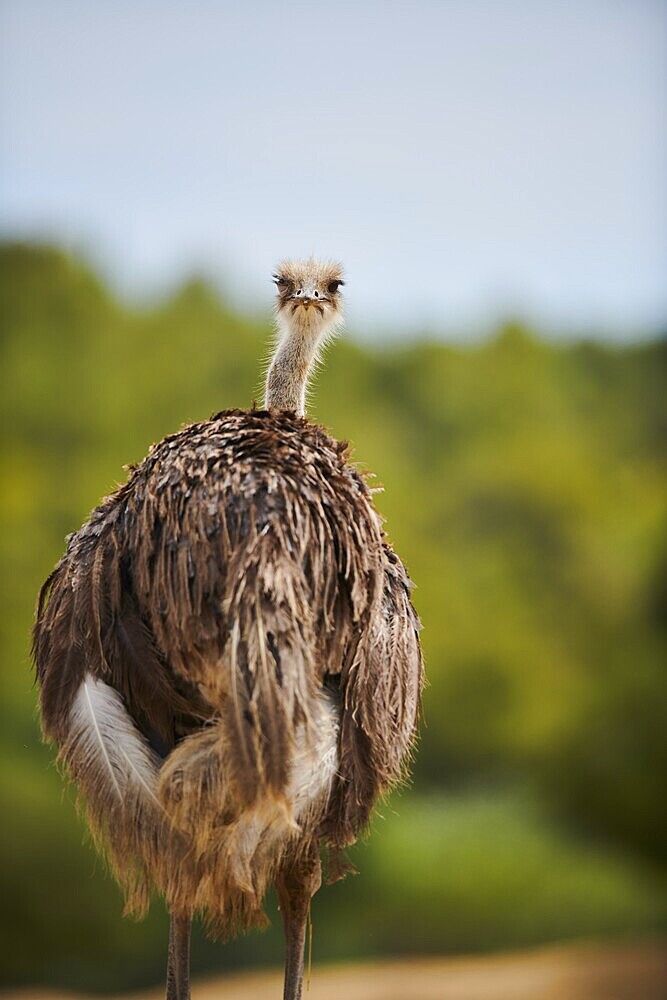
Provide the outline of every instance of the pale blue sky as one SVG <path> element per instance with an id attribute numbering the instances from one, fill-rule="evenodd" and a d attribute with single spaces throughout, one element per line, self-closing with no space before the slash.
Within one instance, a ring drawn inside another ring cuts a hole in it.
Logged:
<path id="1" fill-rule="evenodd" d="M 618 336 L 667 325 L 667 3 L 648 0 L 444 0 L 440 2 L 218 2 L 154 0 L 4 0 L 0 9 L 1 156 L 0 223 L 4 234 L 46 234 L 91 253 L 126 291 L 161 290 L 195 267 L 204 269 L 257 311 L 267 308 L 273 291 L 267 279 L 280 256 L 315 253 L 342 258 L 348 273 L 348 312 L 351 328 L 369 335 L 382 328 L 454 332 L 487 326 L 496 316 L 519 312 L 556 331 L 604 330 Z"/>

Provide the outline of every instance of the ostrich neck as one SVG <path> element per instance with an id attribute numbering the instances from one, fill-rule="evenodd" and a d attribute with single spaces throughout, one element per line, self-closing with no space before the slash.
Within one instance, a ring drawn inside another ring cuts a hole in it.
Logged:
<path id="1" fill-rule="evenodd" d="M 318 338 L 314 336 L 298 336 L 287 334 L 280 341 L 269 368 L 266 382 L 265 403 L 266 409 L 284 409 L 293 410 L 303 417 L 305 411 L 305 397 L 309 376 L 317 355 Z"/>

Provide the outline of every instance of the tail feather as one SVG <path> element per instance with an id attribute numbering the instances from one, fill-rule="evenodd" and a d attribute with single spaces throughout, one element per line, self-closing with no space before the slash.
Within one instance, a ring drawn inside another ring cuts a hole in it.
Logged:
<path id="1" fill-rule="evenodd" d="M 234 782 L 230 780 L 228 761 L 233 757 L 228 753 L 232 737 L 222 720 L 181 741 L 163 764 L 157 792 L 171 821 L 191 845 L 197 858 L 203 858 L 214 849 L 223 859 L 228 889 L 250 893 L 260 901 L 281 856 L 281 845 L 300 837 L 303 831 L 316 830 L 325 815 L 331 788 L 337 774 L 340 707 L 334 695 L 322 690 L 315 700 L 314 715 L 316 734 L 314 739 L 308 738 L 304 722 L 296 728 L 294 752 L 287 764 L 288 778 L 283 797 L 275 798 L 267 788 L 258 793 L 252 806 L 238 798 Z"/>
<path id="2" fill-rule="evenodd" d="M 274 550 L 275 535 L 265 534 L 241 567 L 235 568 L 234 575 L 239 582 L 225 610 L 230 622 L 229 637 L 220 662 L 205 669 L 204 687 L 207 697 L 217 705 L 228 737 L 227 771 L 235 790 L 235 799 L 249 807 L 265 792 L 279 800 L 286 795 L 297 732 L 301 728 L 310 740 L 318 690 L 315 649 L 307 591 L 302 575 L 291 562 L 275 571 L 280 562 Z"/>

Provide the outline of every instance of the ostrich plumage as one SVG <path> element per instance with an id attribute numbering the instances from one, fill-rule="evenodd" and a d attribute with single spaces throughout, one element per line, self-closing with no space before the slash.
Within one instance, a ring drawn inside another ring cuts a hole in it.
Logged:
<path id="1" fill-rule="evenodd" d="M 80 791 L 91 829 L 125 894 L 127 912 L 144 913 L 152 887 L 162 893 L 172 917 L 167 997 L 180 1000 L 189 996 L 187 969 L 189 922 L 196 912 L 222 937 L 265 923 L 263 899 L 269 884 L 276 883 L 287 940 L 285 998 L 301 996 L 304 928 L 310 898 L 321 882 L 320 852 L 328 853 L 331 878 L 344 869 L 337 856 L 366 826 L 377 799 L 405 774 L 415 733 L 423 673 L 418 630 L 407 573 L 386 539 L 366 481 L 350 461 L 348 448 L 293 409 L 227 410 L 163 439 L 68 540 L 67 551 L 41 589 L 33 641 L 43 730 Z"/>

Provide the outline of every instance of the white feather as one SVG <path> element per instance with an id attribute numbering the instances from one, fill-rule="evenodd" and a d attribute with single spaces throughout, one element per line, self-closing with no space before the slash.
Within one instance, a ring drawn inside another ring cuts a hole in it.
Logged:
<path id="1" fill-rule="evenodd" d="M 311 741 L 307 739 L 303 729 L 299 729 L 288 791 L 288 798 L 291 802 L 296 819 L 327 797 L 338 766 L 338 734 L 340 718 L 340 709 L 335 696 L 323 689 L 318 696 L 319 710 L 313 721 Z"/>
<path id="2" fill-rule="evenodd" d="M 106 774 L 120 801 L 131 790 L 149 797 L 159 806 L 156 791 L 158 767 L 149 746 L 135 725 L 125 706 L 121 697 L 114 688 L 88 674 L 79 688 L 71 710 L 71 738 L 75 739 L 83 759 L 96 762 L 101 773 Z"/>

